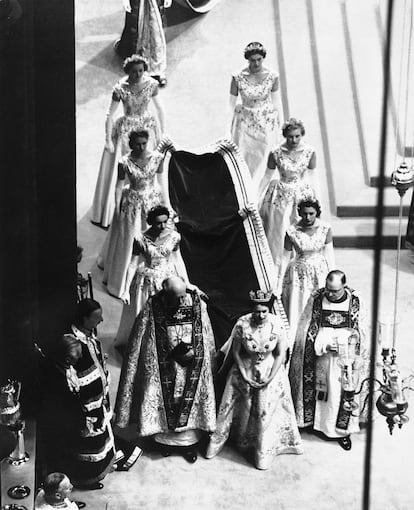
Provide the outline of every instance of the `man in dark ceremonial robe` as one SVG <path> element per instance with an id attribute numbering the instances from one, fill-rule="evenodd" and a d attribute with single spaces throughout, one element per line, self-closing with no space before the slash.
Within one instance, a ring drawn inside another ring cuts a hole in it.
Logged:
<path id="1" fill-rule="evenodd" d="M 100 343 L 96 335 L 96 326 L 103 320 L 101 305 L 93 299 L 84 299 L 77 304 L 77 311 L 74 323 L 71 327 L 71 331 L 58 341 L 52 355 L 44 360 L 45 366 L 43 372 L 43 405 L 40 421 L 48 471 L 52 470 L 66 473 L 74 485 L 92 490 L 104 487 L 100 482 L 111 469 L 115 456 L 114 439 L 110 422 L 112 414 L 109 403 L 109 389 L 108 374 Z"/>
<path id="2" fill-rule="evenodd" d="M 196 290 L 192 291 L 187 290 L 186 285 L 180 277 L 171 277 L 163 282 L 163 289 L 149 299 L 146 305 L 136 319 L 130 337 L 122 369 L 116 404 L 116 426 L 125 427 L 132 423 L 138 423 L 138 436 L 145 437 L 151 436 L 166 455 L 177 450 L 188 462 L 195 462 L 197 458 L 196 448 L 204 433 L 214 431 L 216 424 L 216 410 L 212 367 L 215 351 L 214 337 L 205 304 Z"/>

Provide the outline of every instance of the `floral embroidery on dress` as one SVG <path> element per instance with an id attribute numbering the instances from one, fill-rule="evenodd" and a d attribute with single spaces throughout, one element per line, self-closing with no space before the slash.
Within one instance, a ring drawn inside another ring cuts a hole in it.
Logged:
<path id="1" fill-rule="evenodd" d="M 301 439 L 297 428 L 287 375 L 283 364 L 274 377 L 267 385 L 260 389 L 254 388 L 244 380 L 236 362 L 229 372 L 217 419 L 217 428 L 211 437 L 206 458 L 214 457 L 223 447 L 230 436 L 240 450 L 253 449 L 256 466 L 262 469 L 268 468 L 274 456 L 286 453 L 302 453 Z M 269 376 L 274 362 L 273 352 L 276 348 L 282 336 L 286 335 L 282 321 L 279 317 L 269 314 L 267 324 L 258 328 L 254 321 L 251 313 L 238 319 L 231 336 L 232 341 L 241 344 L 240 357 L 247 375 L 251 379 L 258 381 Z"/>
<path id="2" fill-rule="evenodd" d="M 308 167 L 314 151 L 312 147 L 306 145 L 301 152 L 299 158 L 295 161 L 289 157 L 289 152 L 280 146 L 273 152 L 274 158 L 277 163 L 277 167 L 280 175 L 280 179 L 271 182 L 265 196 L 263 203 L 270 203 L 279 210 L 284 210 L 292 203 L 296 204 L 305 197 L 309 198 L 314 197 L 314 193 L 310 185 L 302 179 Z"/>
<path id="3" fill-rule="evenodd" d="M 291 264 L 294 269 L 285 273 L 283 284 L 284 288 L 296 286 L 302 291 L 318 288 L 320 284 L 321 275 L 326 276 L 328 268 L 324 253 L 326 238 L 330 228 L 328 224 L 320 221 L 314 232 L 310 234 L 297 226 L 293 225 L 288 228 L 287 233 L 293 245 L 295 252 L 295 257 Z"/>
<path id="4" fill-rule="evenodd" d="M 275 73 L 269 72 L 261 82 L 255 83 L 247 79 L 244 72 L 240 72 L 234 76 L 237 83 L 242 102 L 240 116 L 240 122 L 244 127 L 245 131 L 255 138 L 261 139 L 265 139 L 268 131 L 273 131 L 278 123 L 278 113 L 271 99 L 271 92 L 274 82 L 277 77 Z"/>
<path id="5" fill-rule="evenodd" d="M 158 86 L 157 81 L 150 77 L 142 89 L 138 92 L 131 91 L 128 87 L 124 79 L 117 83 L 113 88 L 112 97 L 113 101 L 122 101 L 124 112 L 124 116 L 120 117 L 115 123 L 113 128 L 112 137 L 114 141 L 120 136 L 127 136 L 132 130 L 145 129 L 156 132 L 157 139 L 159 138 L 158 127 L 155 117 L 148 111 L 149 104 L 154 92 Z"/>
<path id="6" fill-rule="evenodd" d="M 135 277 L 139 283 L 139 287 L 149 286 L 152 290 L 150 294 L 161 289 L 161 285 L 164 280 L 170 276 L 176 275 L 177 272 L 174 264 L 170 260 L 170 256 L 179 244 L 181 236 L 177 231 L 171 231 L 170 235 L 161 243 L 156 243 L 144 235 L 142 237 L 142 241 L 144 245 L 144 256 L 146 260 L 146 265 L 138 270 Z"/>
<path id="7" fill-rule="evenodd" d="M 122 80 L 113 87 L 112 97 L 114 101 L 122 101 L 125 115 L 130 116 L 136 116 L 143 115 L 148 109 L 148 107 L 154 92 L 157 88 L 157 81 L 150 77 L 147 82 L 139 92 L 135 92 L 128 88 L 126 81 Z"/>
<path id="8" fill-rule="evenodd" d="M 128 155 L 122 158 L 120 162 L 123 166 L 124 170 L 129 181 L 129 187 L 124 188 L 122 193 L 121 210 L 127 216 L 132 219 L 139 215 L 146 215 L 149 210 L 161 202 L 161 196 L 158 190 L 155 189 L 154 184 L 156 172 L 163 157 L 162 153 L 154 152 L 149 161 L 145 165 L 140 166 Z"/>

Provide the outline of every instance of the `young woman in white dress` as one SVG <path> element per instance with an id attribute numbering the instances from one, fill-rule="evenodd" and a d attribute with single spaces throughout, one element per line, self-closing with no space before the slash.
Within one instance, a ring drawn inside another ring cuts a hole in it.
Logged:
<path id="1" fill-rule="evenodd" d="M 260 213 L 273 258 L 279 274 L 286 230 L 299 219 L 297 211 L 297 205 L 304 196 L 309 197 L 316 195 L 308 179 L 309 170 L 314 170 L 316 165 L 316 157 L 314 149 L 302 141 L 305 131 L 303 123 L 295 118 L 290 118 L 283 126 L 282 133 L 286 140 L 269 154 L 266 173 L 261 185 L 260 195 L 267 189 L 260 207 Z"/>
<path id="2" fill-rule="evenodd" d="M 133 55 L 124 61 L 123 68 L 127 76 L 119 81 L 113 88 L 111 102 L 107 113 L 105 126 L 106 140 L 96 185 L 92 208 L 91 219 L 92 223 L 107 228 L 112 220 L 114 209 L 114 193 L 118 163 L 121 157 L 129 152 L 129 135 L 132 131 L 145 129 L 149 132 L 148 149 L 155 149 L 159 142 L 164 131 L 165 125 L 163 109 L 158 97 L 158 82 L 147 74 L 148 64 L 146 59 L 139 55 Z M 121 102 L 123 106 L 123 114 L 115 122 L 115 117 Z M 157 116 L 152 114 L 149 110 L 150 102 L 155 106 Z"/>
<path id="3" fill-rule="evenodd" d="M 295 224 L 289 227 L 285 236 L 284 249 L 279 287 L 282 291 L 282 300 L 290 325 L 291 340 L 295 338 L 297 326 L 301 315 L 312 293 L 320 288 L 324 287 L 327 274 L 335 267 L 335 263 L 331 229 L 330 225 L 320 219 L 321 209 L 319 202 L 315 199 L 311 198 L 300 201 L 297 208 L 301 219 Z"/>
<path id="4" fill-rule="evenodd" d="M 232 76 L 230 91 L 230 104 L 232 117 L 231 132 L 231 139 L 238 147 L 248 166 L 256 191 L 258 190 L 266 168 L 266 157 L 270 149 L 278 143 L 280 126 L 282 122 L 282 113 L 279 89 L 279 78 L 276 72 L 264 66 L 263 61 L 266 56 L 266 50 L 260 42 L 252 42 L 244 49 L 244 58 L 249 61 L 247 66 Z M 240 96 L 241 102 L 236 102 Z"/>

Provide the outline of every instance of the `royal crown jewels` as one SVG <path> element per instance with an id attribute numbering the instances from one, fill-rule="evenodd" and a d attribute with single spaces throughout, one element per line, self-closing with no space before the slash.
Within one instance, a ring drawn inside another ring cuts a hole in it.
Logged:
<path id="1" fill-rule="evenodd" d="M 266 291 L 258 290 L 254 291 L 252 290 L 250 291 L 249 292 L 249 297 L 252 302 L 257 303 L 268 303 L 272 297 L 272 291 Z"/>

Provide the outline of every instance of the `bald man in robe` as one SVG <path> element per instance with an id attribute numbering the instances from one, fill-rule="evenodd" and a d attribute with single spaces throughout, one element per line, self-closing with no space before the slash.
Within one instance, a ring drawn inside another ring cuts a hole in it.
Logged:
<path id="1" fill-rule="evenodd" d="M 346 285 L 346 276 L 341 270 L 333 270 L 327 275 L 325 287 L 318 290 L 311 296 L 300 319 L 292 353 L 289 374 L 297 421 L 300 428 L 311 427 L 328 438 L 337 440 L 342 449 L 350 450 L 352 446 L 350 434 L 359 431 L 360 412 L 363 406 L 357 401 L 358 409 L 349 412 L 344 404 L 345 396 L 341 382 L 341 368 L 338 363 L 340 356 L 348 359 L 350 337 L 356 340 L 355 351 L 358 357 L 355 377 L 360 381 L 366 376 L 368 355 L 366 341 L 365 311 L 358 293 Z"/>
<path id="2" fill-rule="evenodd" d="M 213 362 L 215 351 L 214 337 L 205 304 L 201 298 L 198 290 L 189 290 L 181 277 L 172 277 L 164 280 L 162 290 L 151 297 L 135 321 L 129 340 L 123 363 L 115 411 L 116 415 L 115 424 L 122 428 L 136 422 L 139 437 L 151 437 L 163 454 L 180 453 L 189 463 L 197 461 L 197 445 L 205 434 L 215 430 L 216 422 L 216 410 L 213 380 Z"/>

